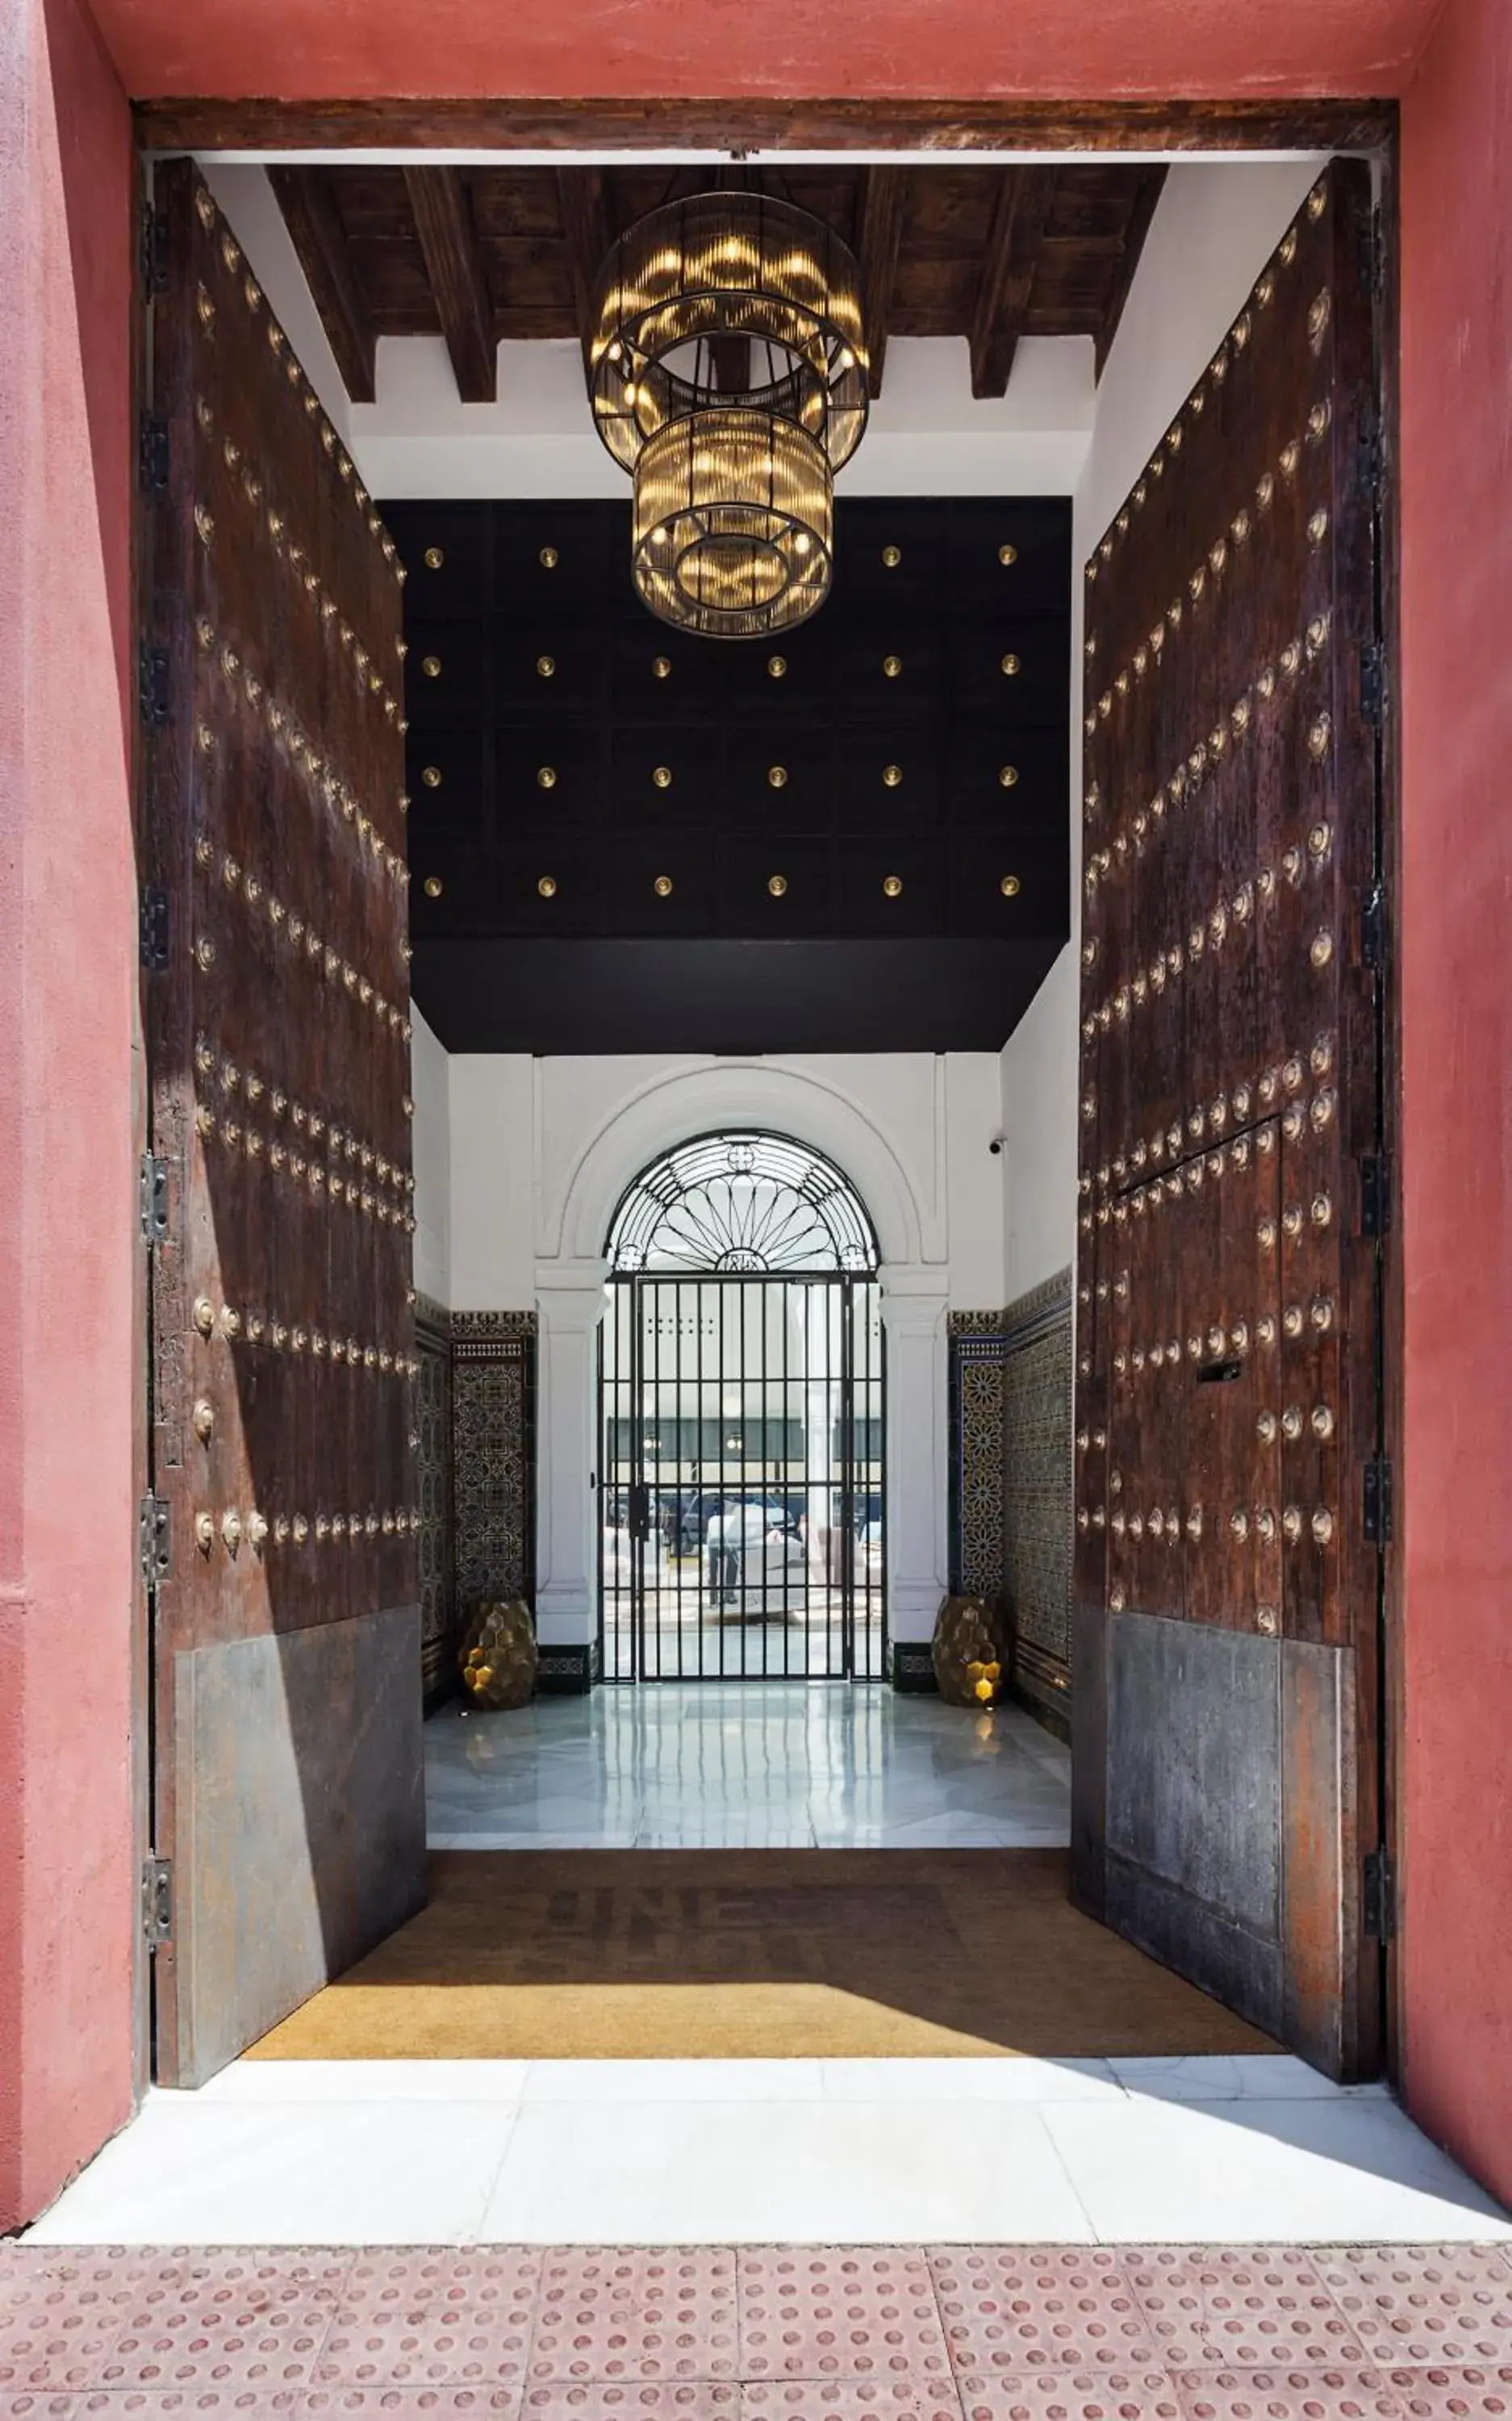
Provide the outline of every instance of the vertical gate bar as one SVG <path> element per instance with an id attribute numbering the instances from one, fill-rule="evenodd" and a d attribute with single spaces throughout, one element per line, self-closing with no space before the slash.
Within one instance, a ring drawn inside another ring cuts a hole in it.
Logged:
<path id="1" fill-rule="evenodd" d="M 631 1279 L 626 1303 L 629 1375 L 626 1404 L 631 1488 L 638 1489 L 644 1482 L 644 1455 L 641 1441 L 640 1398 L 643 1384 L 645 1294 L 641 1279 Z M 630 1543 L 630 1586 L 627 1611 L 631 1671 L 637 1682 L 646 1679 L 646 1648 L 640 1564 L 633 1532 Z"/>
<path id="2" fill-rule="evenodd" d="M 704 1547 L 702 1526 L 696 1510 L 705 1495 L 705 1453 L 704 1285 L 699 1281 L 694 1289 L 694 1351 L 695 1411 L 696 1480 L 690 1479 L 690 1507 L 694 1516 L 693 1524 L 695 1552 L 694 1589 L 694 1617 L 697 1631 L 698 1668 L 701 1677 L 704 1667 L 705 1599 L 707 1577 L 707 1557 Z M 682 1615 L 682 1589 L 685 1574 L 680 1556 L 678 1569 L 679 1622 Z"/>
<path id="3" fill-rule="evenodd" d="M 610 1486 L 611 1458 L 608 1449 L 612 1431 L 608 1408 L 608 1375 L 613 1364 L 613 1338 L 605 1334 L 605 1325 L 600 1323 L 596 1352 L 597 1405 L 597 1467 L 600 1483 L 597 1510 L 598 1634 L 600 1673 L 607 1679 L 615 1677 L 618 1666 L 611 1661 L 605 1597 L 606 1508 L 611 1500 L 605 1492 Z"/>
<path id="4" fill-rule="evenodd" d="M 668 1641 L 666 1595 L 659 1543 L 661 1499 L 666 1458 L 664 1339 L 669 1295 L 676 1304 L 676 1290 L 662 1277 L 651 1282 L 642 1331 L 647 1346 L 647 1363 L 642 1381 L 640 1409 L 647 1474 L 647 1522 L 645 1552 L 644 1598 L 648 1675 L 653 1650 L 656 1679 L 667 1678 Z M 656 1476 L 654 1486 L 649 1476 L 654 1464 Z"/>
<path id="5" fill-rule="evenodd" d="M 754 1301 L 760 1335 L 759 1364 L 759 1486 L 763 1501 L 763 1516 L 769 1490 L 767 1450 L 769 1440 L 766 1426 L 768 1404 L 770 1283 L 756 1278 L 743 1291 Z M 770 1662 L 771 1603 L 770 1570 L 766 1541 L 767 1523 L 763 1521 L 759 1553 L 762 1658 L 763 1679 L 767 1678 Z M 787 1677 L 790 1663 L 789 1645 L 785 1618 L 782 1646 L 784 1678 Z M 743 1445 L 749 1435 L 744 1395 L 742 1390 L 741 1437 Z"/>

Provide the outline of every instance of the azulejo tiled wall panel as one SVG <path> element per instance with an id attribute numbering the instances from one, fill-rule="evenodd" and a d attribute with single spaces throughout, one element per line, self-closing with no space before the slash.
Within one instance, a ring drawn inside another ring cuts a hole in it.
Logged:
<path id="1" fill-rule="evenodd" d="M 534 1598 L 536 1317 L 535 1312 L 452 1312 L 422 1296 L 416 1304 L 416 1338 L 421 1368 L 418 1389 L 416 1458 L 421 1508 L 420 1561 L 423 1683 L 428 1703 L 444 1695 L 453 1684 L 459 1635 L 470 1602 L 481 1598 Z"/>
<path id="2" fill-rule="evenodd" d="M 1072 1329 L 1070 1274 L 1068 1269 L 999 1312 L 955 1312 L 949 1317 L 951 1585 L 974 1593 L 1004 1596 L 1015 1617 L 1014 1691 L 1036 1711 L 1061 1730 L 1068 1724 L 1071 1503 Z"/>
<path id="3" fill-rule="evenodd" d="M 456 1525 L 456 1588 L 460 1609 L 477 1598 L 532 1597 L 534 1583 L 535 1403 L 537 1317 L 534 1311 L 452 1312 L 453 1479 Z"/>
<path id="4" fill-rule="evenodd" d="M 416 1394 L 416 1476 L 420 1519 L 418 1559 L 422 1624 L 422 1677 L 427 1702 L 440 1695 L 449 1681 L 453 1662 L 455 1606 L 451 1488 L 451 1347 L 449 1312 L 429 1298 L 420 1295 L 415 1305 L 415 1346 L 420 1367 Z"/>

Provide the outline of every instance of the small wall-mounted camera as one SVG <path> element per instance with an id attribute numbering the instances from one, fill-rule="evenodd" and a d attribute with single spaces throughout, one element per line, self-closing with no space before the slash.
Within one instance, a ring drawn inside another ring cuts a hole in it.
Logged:
<path id="1" fill-rule="evenodd" d="M 990 1140 L 988 1148 L 992 1156 L 1000 1156 L 1007 1140 L 1005 1135 L 998 1133 Z"/>

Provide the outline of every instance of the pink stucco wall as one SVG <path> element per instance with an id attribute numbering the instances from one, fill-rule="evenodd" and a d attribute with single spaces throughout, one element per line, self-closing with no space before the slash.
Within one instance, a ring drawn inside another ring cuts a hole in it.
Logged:
<path id="1" fill-rule="evenodd" d="M 132 1598 L 134 916 L 124 676 L 130 642 L 130 321 L 132 165 L 126 100 L 90 19 L 70 0 L 9 0 L 0 14 L 0 2230 L 35 2212 L 130 2112 L 132 2076 L 132 1835 L 130 1749 Z"/>
<path id="2" fill-rule="evenodd" d="M 1448 0 L 1413 73 L 1437 0 L 1286 0 L 1266 14 L 1263 50 L 1233 0 L 1028 0 L 1021 8 L 885 0 L 855 16 L 810 0 L 761 9 L 581 0 L 506 17 L 471 0 L 438 0 L 418 43 L 413 12 L 375 0 L 97 0 L 115 59 L 134 91 L 264 92 L 273 57 L 287 93 L 477 92 L 1033 92 L 1100 95 L 1403 88 L 1405 864 L 1401 917 L 1406 1273 L 1404 2051 L 1408 2099 L 1420 2120 L 1505 2196 L 1512 2196 L 1512 1635 L 1504 1508 L 1512 1495 L 1504 1367 L 1512 1337 L 1512 997 L 1504 954 L 1512 894 L 1512 682 L 1505 668 L 1505 532 L 1512 494 L 1512 19 L 1504 0 Z M 121 86 L 77 0 L 12 0 L 0 13 L 0 2228 L 39 2209 L 130 2108 L 134 1867 L 129 1745 L 132 1541 L 134 914 L 128 784 L 131 133 Z"/>
<path id="3" fill-rule="evenodd" d="M 1227 0 L 869 0 L 850 9 L 830 0 L 556 0 L 550 6 L 487 6 L 487 0 L 428 0 L 423 16 L 397 0 L 95 0 L 100 23 L 133 95 L 280 95 L 288 99 L 385 96 L 751 97 L 847 96 L 1233 97 L 1396 92 L 1432 20 L 1439 0 L 1268 0 L 1263 11 Z"/>
<path id="4" fill-rule="evenodd" d="M 1512 11 L 1504 0 L 1450 0 L 1403 106 L 1403 538 L 1405 845 L 1400 918 L 1404 1040 L 1405 1473 L 1404 2010 L 1406 2090 L 1412 2113 L 1506 2200 L 1512 2201 L 1512 1429 L 1508 1361 L 1512 1351 L 1512 668 L 1506 636 L 1512 472 Z"/>

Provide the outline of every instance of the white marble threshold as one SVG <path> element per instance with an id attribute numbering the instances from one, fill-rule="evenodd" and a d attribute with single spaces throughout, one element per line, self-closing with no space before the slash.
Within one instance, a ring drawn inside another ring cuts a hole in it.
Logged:
<path id="1" fill-rule="evenodd" d="M 954 2060 L 571 2062 L 240 2062 L 196 2094 L 151 2093 L 143 2110 L 28 2234 L 35 2243 L 328 2243 L 899 2241 L 1316 2243 L 1512 2240 L 1506 2216 L 1410 2122 L 1381 2085 L 1340 2089 L 1286 2056 L 1171 2060 Z"/>

